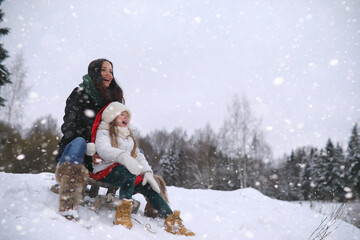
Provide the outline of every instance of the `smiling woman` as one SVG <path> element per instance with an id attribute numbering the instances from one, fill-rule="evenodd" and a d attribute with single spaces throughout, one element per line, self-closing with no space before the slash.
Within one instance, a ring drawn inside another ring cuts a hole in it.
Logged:
<path id="1" fill-rule="evenodd" d="M 106 61 L 105 60 L 102 64 L 101 73 L 101 75 L 103 79 L 103 83 L 106 88 L 108 88 L 110 85 L 113 79 L 113 75 L 112 64 L 110 62 Z"/>
<path id="2" fill-rule="evenodd" d="M 57 179 L 60 183 L 60 199 L 59 212 L 67 218 L 77 218 L 77 205 L 79 201 L 78 194 L 82 192 L 82 189 L 67 189 L 73 187 L 70 183 L 71 179 L 75 179 L 79 188 L 83 187 L 82 182 L 86 181 L 88 176 L 87 172 L 92 170 L 92 160 L 98 158 L 96 154 L 92 156 L 85 155 L 87 147 L 87 143 L 91 143 L 91 130 L 97 113 L 108 104 L 113 101 L 118 101 L 124 103 L 123 91 L 116 82 L 113 75 L 113 65 L 108 59 L 98 59 L 91 62 L 88 67 L 88 74 L 83 77 L 83 81 L 79 86 L 74 89 L 66 101 L 65 114 L 63 118 L 64 122 L 61 127 L 63 136 L 59 143 L 58 152 L 56 159 L 59 163 L 56 171 L 57 175 Z M 80 178 L 73 175 L 83 176 Z"/>

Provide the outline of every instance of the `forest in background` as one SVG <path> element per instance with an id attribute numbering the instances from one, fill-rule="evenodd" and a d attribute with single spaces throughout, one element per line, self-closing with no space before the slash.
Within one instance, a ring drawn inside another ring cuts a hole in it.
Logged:
<path id="1" fill-rule="evenodd" d="M 357 123 L 351 131 L 349 141 L 345 151 L 339 143 L 333 143 L 330 138 L 323 148 L 319 149 L 315 147 L 307 146 L 295 149 L 289 154 L 285 154 L 283 160 L 275 165 L 271 155 L 271 148 L 258 133 L 250 135 L 248 143 L 243 150 L 232 134 L 226 133 L 225 127 L 221 128 L 225 132 L 215 133 L 209 125 L 196 131 L 190 136 L 180 127 L 170 132 L 166 130 L 156 130 L 145 136 L 136 133 L 138 141 L 155 173 L 163 176 L 167 185 L 188 188 L 226 190 L 233 190 L 248 187 L 254 188 L 271 197 L 284 200 L 323 200 L 330 201 L 334 200 L 342 202 L 360 199 L 360 137 Z M 55 158 L 57 151 L 57 146 L 60 136 L 56 122 L 51 116 L 46 116 L 35 121 L 31 129 L 23 136 L 14 128 L 4 122 L 0 122 L 0 171 L 15 173 L 24 173 L 55 172 L 56 165 Z"/>

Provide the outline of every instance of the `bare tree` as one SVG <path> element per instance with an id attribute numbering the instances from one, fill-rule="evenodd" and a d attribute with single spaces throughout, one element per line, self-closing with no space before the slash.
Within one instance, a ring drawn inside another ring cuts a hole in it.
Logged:
<path id="1" fill-rule="evenodd" d="M 26 137 L 30 138 L 37 135 L 38 134 L 43 134 L 43 135 L 47 134 L 57 136 L 59 135 L 59 130 L 57 125 L 57 121 L 54 117 L 50 115 L 46 115 L 46 116 L 39 117 L 39 118 L 35 120 L 30 130 L 27 132 Z"/>
<path id="2" fill-rule="evenodd" d="M 252 112 L 248 101 L 244 95 L 240 101 L 239 98 L 236 94 L 232 99 L 232 103 L 228 107 L 227 115 L 225 119 L 224 123 L 219 133 L 221 141 L 220 146 L 220 150 L 229 157 L 235 159 L 237 162 L 238 169 L 237 169 L 240 188 L 244 188 L 247 187 L 247 163 L 250 156 L 252 142 L 254 134 L 259 132 L 259 121 L 254 117 Z"/>
<path id="3" fill-rule="evenodd" d="M 156 130 L 150 133 L 149 135 L 150 139 L 149 140 L 152 144 L 152 146 L 155 152 L 159 155 L 163 154 L 163 152 L 167 151 L 170 147 L 169 134 L 166 129 L 162 129 L 164 130 Z"/>
<path id="4" fill-rule="evenodd" d="M 190 140 L 190 143 L 194 150 L 194 155 L 197 161 L 197 164 L 202 176 L 201 182 L 204 187 L 209 188 L 213 187 L 214 182 L 215 166 L 214 158 L 216 154 L 216 148 L 217 144 L 216 139 L 216 135 L 208 123 L 204 128 L 196 130 Z"/>
<path id="5" fill-rule="evenodd" d="M 5 108 L 5 112 L 6 122 L 10 125 L 15 125 L 21 123 L 25 99 L 27 98 L 29 91 L 30 87 L 27 87 L 25 83 L 26 73 L 24 66 L 24 60 L 21 51 L 15 57 L 13 64 L 9 67 L 11 84 L 8 84 L 2 89 L 3 95 L 6 100 Z"/>

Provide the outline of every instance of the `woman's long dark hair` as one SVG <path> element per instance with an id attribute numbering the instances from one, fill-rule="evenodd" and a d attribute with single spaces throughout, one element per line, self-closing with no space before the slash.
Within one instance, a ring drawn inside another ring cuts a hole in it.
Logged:
<path id="1" fill-rule="evenodd" d="M 88 68 L 88 74 L 92 79 L 95 85 L 95 86 L 99 91 L 101 98 L 107 103 L 111 101 L 118 101 L 124 104 L 125 104 L 125 100 L 123 95 L 123 91 L 114 78 L 113 79 L 110 84 L 108 88 L 104 87 L 103 80 L 101 76 L 101 71 L 103 62 L 106 61 L 110 63 L 113 69 L 113 65 L 112 62 L 106 59 L 102 58 L 100 59 L 93 60 L 89 65 Z"/>

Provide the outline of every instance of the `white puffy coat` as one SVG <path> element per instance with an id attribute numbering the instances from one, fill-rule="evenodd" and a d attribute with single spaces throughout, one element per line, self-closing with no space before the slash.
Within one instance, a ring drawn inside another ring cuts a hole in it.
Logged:
<path id="1" fill-rule="evenodd" d="M 118 148 L 112 147 L 109 132 L 109 130 L 105 128 L 100 124 L 99 128 L 97 131 L 95 142 L 97 154 L 101 157 L 102 161 L 97 164 L 93 164 L 93 174 L 99 172 L 105 169 L 114 163 L 119 162 L 122 153 L 126 152 L 130 155 L 132 150 L 134 146 L 134 140 L 129 136 L 125 138 L 118 137 Z M 137 157 L 135 158 L 138 162 L 141 167 L 142 165 L 142 173 L 149 171 L 152 172 L 151 168 L 148 163 L 144 155 L 140 153 L 139 149 L 136 149 Z"/>

